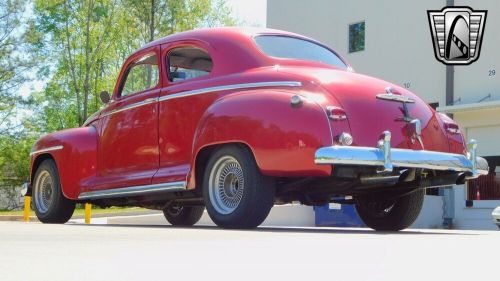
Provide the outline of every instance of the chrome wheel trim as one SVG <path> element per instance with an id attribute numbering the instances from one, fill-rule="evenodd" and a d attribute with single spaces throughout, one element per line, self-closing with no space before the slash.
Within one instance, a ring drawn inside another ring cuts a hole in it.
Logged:
<path id="1" fill-rule="evenodd" d="M 244 191 L 244 177 L 242 168 L 238 161 L 233 156 L 224 156 L 218 159 L 211 170 L 208 185 L 208 190 L 210 202 L 216 211 L 221 214 L 230 214 L 236 210 L 242 199 Z"/>
<path id="2" fill-rule="evenodd" d="M 48 171 L 44 170 L 44 171 L 40 172 L 35 182 L 34 191 L 34 197 L 35 203 L 37 210 L 41 213 L 46 213 L 52 203 L 54 195 L 54 191 L 53 180 L 51 175 Z"/>

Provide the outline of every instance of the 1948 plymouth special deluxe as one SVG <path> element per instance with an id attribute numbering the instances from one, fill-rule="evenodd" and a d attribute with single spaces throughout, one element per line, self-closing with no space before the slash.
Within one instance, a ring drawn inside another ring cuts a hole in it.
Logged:
<path id="1" fill-rule="evenodd" d="M 35 143 L 31 153 L 31 175 L 25 193 L 32 196 L 37 217 L 44 223 L 63 223 L 69 220 L 77 203 L 89 202 L 101 206 L 139 206 L 163 211 L 166 218 L 173 225 L 193 225 L 199 220 L 205 208 L 213 221 L 223 228 L 253 228 L 261 224 L 274 204 L 284 204 L 297 201 L 307 205 L 317 205 L 335 202 L 354 204 L 365 225 L 377 230 L 400 230 L 410 226 L 420 212 L 426 188 L 459 184 L 488 172 L 488 163 L 476 154 L 477 144 L 473 141 L 467 146 L 458 125 L 445 115 L 437 113 L 410 91 L 385 81 L 355 73 L 346 61 L 325 45 L 297 34 L 267 29 L 218 28 L 183 32 L 154 41 L 134 53 L 125 61 L 111 96 L 106 92 L 100 93 L 105 106 L 86 121 L 83 126 L 45 135 Z"/>

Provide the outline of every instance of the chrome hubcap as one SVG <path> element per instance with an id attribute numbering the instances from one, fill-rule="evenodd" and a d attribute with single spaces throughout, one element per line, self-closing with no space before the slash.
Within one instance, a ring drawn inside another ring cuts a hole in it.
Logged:
<path id="1" fill-rule="evenodd" d="M 217 212 L 221 214 L 230 214 L 237 208 L 243 196 L 244 188 L 244 178 L 242 169 L 236 158 L 229 156 L 224 156 L 217 161 L 211 171 L 209 181 L 209 193 L 210 201 Z"/>
<path id="2" fill-rule="evenodd" d="M 42 171 L 38 176 L 35 182 L 34 195 L 35 203 L 37 208 L 40 213 L 46 213 L 52 203 L 54 190 L 52 177 L 48 171 Z"/>

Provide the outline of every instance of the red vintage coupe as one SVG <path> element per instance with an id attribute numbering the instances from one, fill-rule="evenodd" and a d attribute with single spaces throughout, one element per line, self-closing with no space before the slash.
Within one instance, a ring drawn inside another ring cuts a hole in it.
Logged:
<path id="1" fill-rule="evenodd" d="M 254 228 L 263 222 L 274 204 L 284 204 L 297 201 L 309 206 L 337 202 L 355 205 L 361 218 L 368 226 L 377 230 L 400 230 L 410 226 L 420 212 L 426 188 L 459 184 L 488 172 L 488 163 L 476 155 L 476 143 L 472 140 L 467 148 L 458 125 L 445 115 L 437 113 L 413 93 L 392 83 L 356 73 L 342 57 L 323 44 L 297 34 L 267 29 L 218 28 L 183 32 L 154 41 L 134 53 L 125 61 L 111 96 L 106 92 L 100 94 L 105 106 L 89 118 L 82 127 L 48 134 L 36 142 L 31 153 L 31 177 L 25 193 L 33 196 L 34 207 L 39 220 L 46 223 L 65 223 L 72 215 L 76 203 L 90 202 L 99 206 L 139 206 L 163 211 L 166 218 L 173 225 L 193 225 L 199 220 L 205 208 L 214 222 L 223 228 Z"/>

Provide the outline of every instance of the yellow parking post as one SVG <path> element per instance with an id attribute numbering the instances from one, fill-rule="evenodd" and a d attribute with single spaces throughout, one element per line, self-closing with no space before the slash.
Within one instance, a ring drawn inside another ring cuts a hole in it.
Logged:
<path id="1" fill-rule="evenodd" d="M 23 219 L 25 222 L 29 222 L 30 218 L 30 213 L 31 197 L 29 196 L 24 196 L 24 206 Z"/>
<path id="2" fill-rule="evenodd" d="M 91 216 L 91 212 L 92 204 L 88 203 L 85 203 L 85 224 L 90 224 Z"/>

